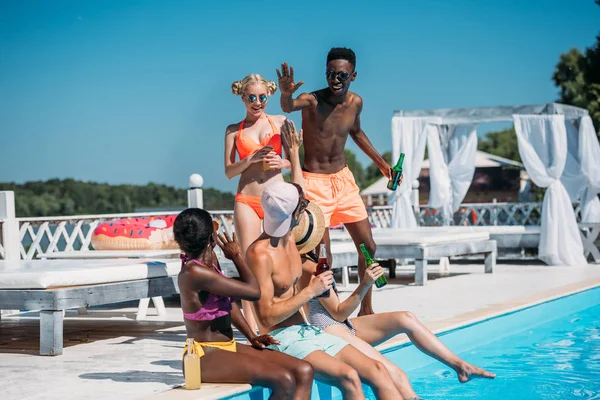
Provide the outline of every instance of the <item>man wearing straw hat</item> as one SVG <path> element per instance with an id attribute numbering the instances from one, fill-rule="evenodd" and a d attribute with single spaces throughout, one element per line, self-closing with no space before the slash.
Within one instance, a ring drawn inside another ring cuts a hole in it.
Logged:
<path id="1" fill-rule="evenodd" d="M 261 297 L 254 305 L 256 317 L 261 332 L 270 334 L 278 343 L 268 346 L 272 350 L 280 351 L 309 362 L 313 367 L 318 378 L 336 386 L 341 390 L 344 398 L 364 398 L 361 379 L 370 385 L 379 399 L 397 399 L 401 397 L 383 363 L 371 359 L 339 337 L 328 334 L 321 329 L 307 324 L 301 310 L 311 299 L 331 289 L 334 281 L 331 270 L 313 277 L 301 291 L 297 286 L 302 274 L 302 261 L 292 229 L 297 226 L 302 214 L 322 219 L 319 208 L 307 201 L 300 185 L 283 182 L 274 182 L 266 187 L 261 198 L 261 205 L 264 211 L 264 231 L 255 242 L 250 245 L 246 253 L 246 262 L 255 274 L 261 289 Z M 298 153 L 291 155 L 293 175 L 299 171 Z M 282 129 L 282 135 L 286 140 L 286 132 L 292 124 L 288 121 Z M 317 223 L 314 227 L 323 233 L 324 225 Z"/>
<path id="2" fill-rule="evenodd" d="M 406 374 L 398 367 L 373 347 L 373 346 L 404 332 L 416 346 L 427 354 L 452 368 L 456 371 L 459 381 L 463 383 L 475 378 L 493 379 L 496 375 L 463 360 L 457 356 L 447 347 L 424 325 L 411 312 L 401 311 L 359 316 L 350 319 L 350 314 L 356 309 L 366 292 L 383 273 L 382 267 L 373 263 L 356 289 L 345 300 L 341 300 L 334 285 L 329 297 L 315 297 L 309 300 L 307 307 L 309 315 L 307 319 L 311 326 L 319 328 L 326 332 L 341 338 L 369 357 L 384 364 L 402 398 L 416 400 L 421 399 L 415 392 Z M 305 210 L 301 213 L 293 230 L 296 247 L 300 255 L 306 255 L 322 241 L 325 223 L 323 213 L 310 202 Z M 303 275 L 297 284 L 300 289 L 305 288 L 313 278 L 317 260 L 312 260 L 303 260 Z M 292 180 L 304 190 L 304 183 L 298 160 L 291 157 Z M 281 132 L 285 141 L 294 143 L 294 148 L 298 149 L 300 139 L 290 133 L 287 128 L 294 125 L 287 124 Z"/>

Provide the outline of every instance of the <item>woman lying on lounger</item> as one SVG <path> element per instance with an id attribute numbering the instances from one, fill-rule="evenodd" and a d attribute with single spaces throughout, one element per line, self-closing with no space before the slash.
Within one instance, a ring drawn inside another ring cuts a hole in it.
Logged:
<path id="1" fill-rule="evenodd" d="M 241 257 L 241 250 L 234 234 L 232 239 L 226 233 L 218 235 L 209 212 L 192 207 L 177 215 L 173 228 L 174 236 L 182 251 L 182 268 L 178 278 L 181 302 L 187 336 L 194 339 L 194 349 L 201 358 L 201 376 L 203 382 L 224 383 L 248 383 L 264 386 L 272 390 L 272 398 L 283 399 L 309 399 L 313 380 L 313 370 L 309 363 L 281 353 L 263 349 L 269 344 L 279 344 L 269 335 L 257 336 L 248 325 L 234 299 L 259 300 L 261 293 L 256 278 Z M 225 257 L 233 261 L 239 273 L 240 281 L 224 277 L 213 249 L 216 243 L 222 249 Z M 233 337 L 232 324 L 247 337 L 252 346 L 236 343 Z"/>

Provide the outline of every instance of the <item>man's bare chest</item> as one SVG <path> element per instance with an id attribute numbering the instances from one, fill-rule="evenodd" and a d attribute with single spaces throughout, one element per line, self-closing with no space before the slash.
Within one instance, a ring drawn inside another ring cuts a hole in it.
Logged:
<path id="1" fill-rule="evenodd" d="M 309 129 L 306 133 L 316 135 L 321 137 L 340 136 L 346 136 L 356 121 L 356 112 L 353 107 L 347 106 L 338 106 L 334 108 L 326 104 L 322 105 L 320 102 L 317 107 L 311 110 L 303 120 L 307 120 Z"/>
<path id="2" fill-rule="evenodd" d="M 286 298 L 295 294 L 295 288 L 302 274 L 302 268 L 299 260 L 296 262 L 290 262 L 286 260 L 276 267 L 273 277 L 274 293 L 276 297 L 286 297 Z"/>

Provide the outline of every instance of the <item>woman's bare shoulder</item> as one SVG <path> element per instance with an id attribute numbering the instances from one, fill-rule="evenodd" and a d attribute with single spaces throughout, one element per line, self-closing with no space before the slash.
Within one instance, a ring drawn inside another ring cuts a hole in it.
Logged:
<path id="1" fill-rule="evenodd" d="M 225 135 L 234 134 L 238 132 L 240 128 L 242 121 L 236 123 L 228 125 L 226 128 Z"/>

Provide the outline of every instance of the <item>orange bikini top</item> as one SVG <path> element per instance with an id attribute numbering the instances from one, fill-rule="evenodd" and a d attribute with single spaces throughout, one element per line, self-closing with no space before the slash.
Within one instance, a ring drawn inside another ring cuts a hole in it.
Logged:
<path id="1" fill-rule="evenodd" d="M 280 156 L 282 155 L 282 149 L 281 136 L 270 118 L 265 115 L 271 126 L 272 130 L 270 134 L 264 136 L 258 144 L 254 139 L 243 136 L 243 131 L 245 123 L 245 120 L 242 121 L 237 135 L 235 144 L 239 155 L 240 160 L 244 159 L 266 145 L 272 146 L 275 152 Z"/>

